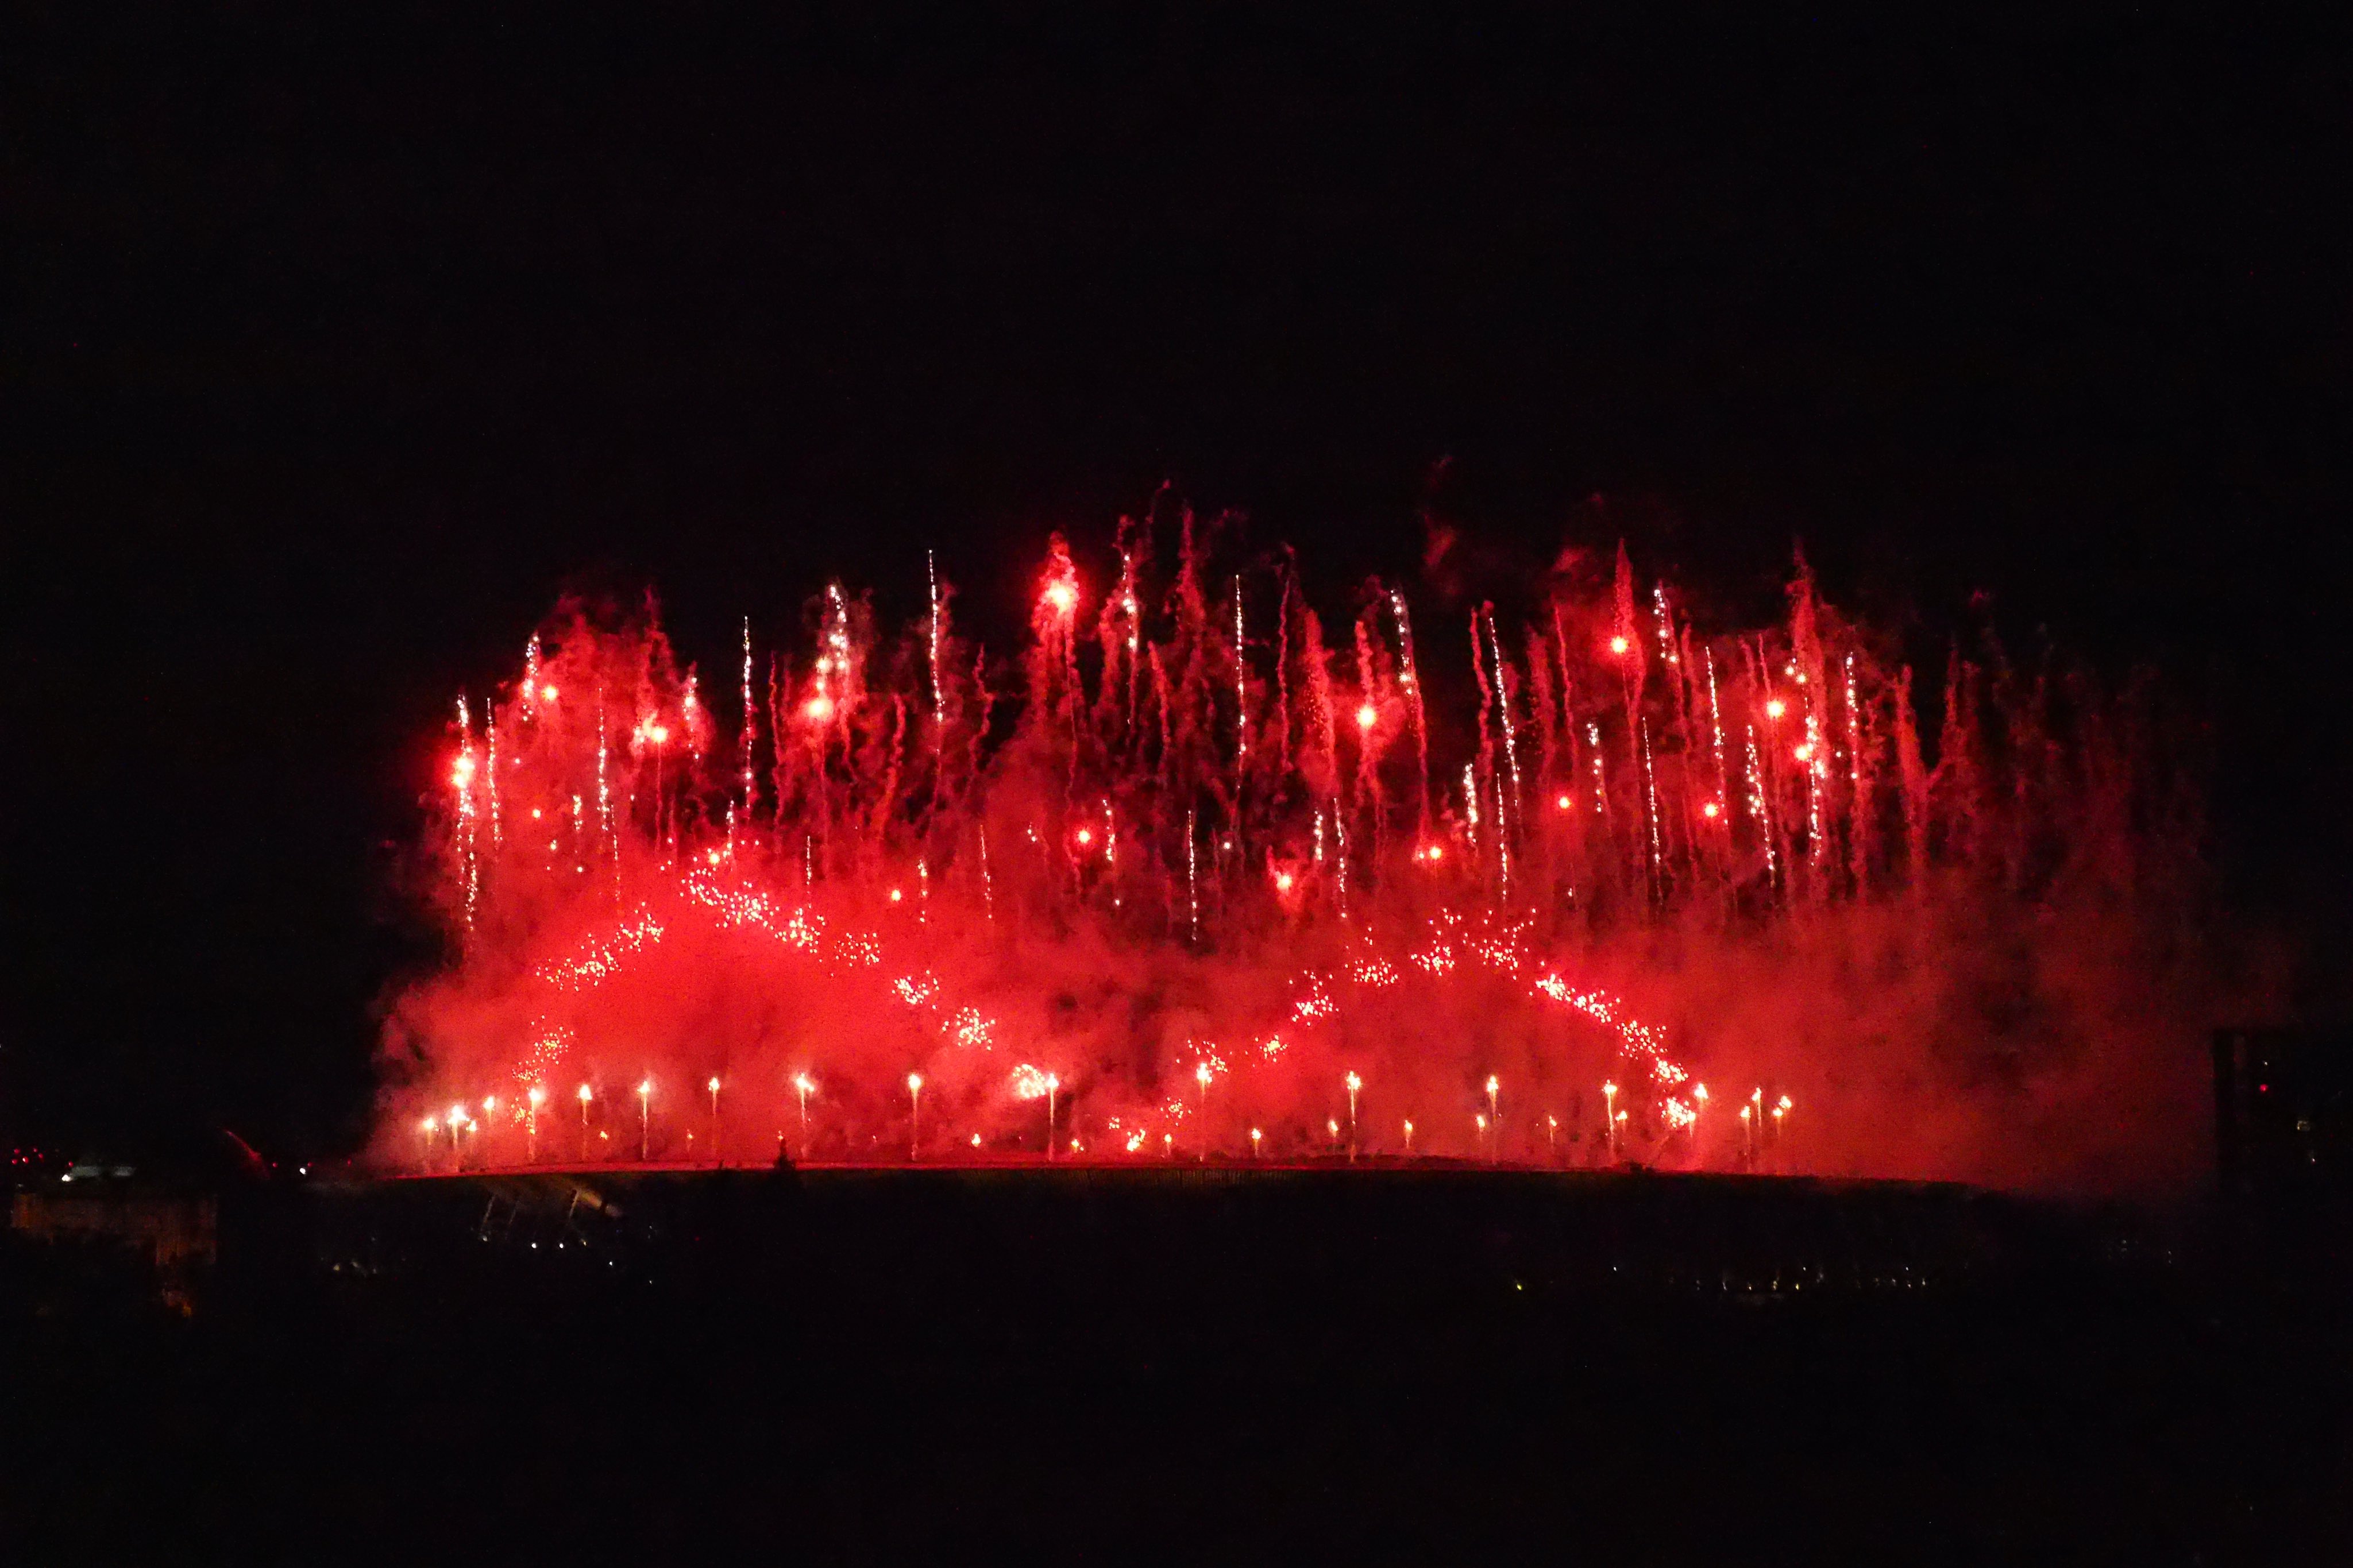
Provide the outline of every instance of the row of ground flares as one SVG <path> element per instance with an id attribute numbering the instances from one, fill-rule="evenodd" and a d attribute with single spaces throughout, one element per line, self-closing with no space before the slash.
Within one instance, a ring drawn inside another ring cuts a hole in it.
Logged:
<path id="1" fill-rule="evenodd" d="M 518 1164 L 494 1157 L 512 1149 L 485 1148 L 478 1141 L 487 1121 L 495 1142 L 502 1101 L 491 1094 L 473 1107 L 462 1101 L 419 1120 L 419 1173 Z M 1767 1107 L 1761 1085 L 1738 1108 L 1737 1163 L 1751 1169 L 1783 1147 L 1794 1102 L 1786 1093 Z M 1348 1160 L 1390 1157 L 1390 1152 L 1363 1147 L 1357 1113 L 1365 1081 L 1352 1071 L 1341 1080 L 1348 1100 L 1347 1118 L 1328 1118 L 1323 1148 L 1303 1152 Z M 523 1144 L 520 1165 L 542 1163 L 539 1121 L 551 1103 L 547 1089 L 534 1083 L 517 1102 L 507 1102 L 509 1145 L 519 1127 Z M 590 1110 L 599 1101 L 593 1084 L 583 1082 L 574 1091 L 578 1107 L 577 1163 L 583 1164 L 627 1157 L 607 1152 L 611 1130 L 592 1127 Z M 806 1157 L 809 1146 L 810 1102 L 821 1093 L 818 1081 L 807 1072 L 795 1074 L 791 1086 L 797 1095 L 797 1147 L 782 1127 L 776 1133 L 776 1158 Z M 1054 1103 L 1061 1084 L 1057 1074 L 1041 1075 L 1046 1119 L 1039 1148 L 1044 1161 L 1054 1162 L 1059 1149 L 1074 1158 L 1092 1152 L 1085 1139 L 1074 1136 L 1063 1147 L 1055 1142 L 1067 1128 L 1057 1121 Z M 1491 1074 L 1484 1086 L 1490 1109 L 1472 1114 L 1482 1159 L 1500 1163 L 1501 1080 Z M 1711 1098 L 1704 1083 L 1694 1086 L 1691 1114 L 1670 1124 L 1682 1136 L 1681 1152 L 1693 1169 L 1704 1163 L 1700 1125 Z M 709 1142 L 699 1162 L 717 1168 L 729 1164 L 721 1114 L 723 1079 L 707 1079 Z M 1607 1163 L 1617 1163 L 1630 1112 L 1618 1108 L 1619 1085 L 1605 1079 L 1602 1144 Z M 907 1162 L 921 1163 L 924 1156 L 922 1109 L 923 1074 L 911 1072 L 904 1082 L 909 1100 Z M 634 1088 L 638 1108 L 638 1163 L 651 1163 L 653 1079 L 646 1078 Z M 1006 1155 L 976 1131 L 965 1142 L 950 1136 L 939 1154 Z M 1560 1118 L 1548 1113 L 1544 1117 L 1546 1165 L 1560 1164 L 1564 1152 Z M 1173 1133 L 1166 1133 L 1158 1148 L 1140 1150 L 1131 1139 L 1124 1152 L 1172 1160 L 1179 1154 Z M 1400 1121 L 1401 1139 L 1394 1157 L 1414 1160 L 1415 1121 L 1407 1117 Z M 1202 1142 L 1180 1152 L 1204 1163 L 1240 1154 Z M 1265 1131 L 1251 1125 L 1247 1133 L 1251 1161 L 1264 1157 Z M 1205 1101 L 1214 1076 L 1205 1063 L 1195 1073 Z M 695 1131 L 684 1133 L 691 1162 Z"/>

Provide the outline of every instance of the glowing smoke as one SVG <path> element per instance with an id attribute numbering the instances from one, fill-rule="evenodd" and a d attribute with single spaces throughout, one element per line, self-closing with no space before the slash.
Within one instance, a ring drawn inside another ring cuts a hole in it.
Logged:
<path id="1" fill-rule="evenodd" d="M 1546 583 L 1518 624 L 1481 605 L 1431 646 L 1401 593 L 1373 585 L 1347 633 L 1330 639 L 1285 565 L 1213 577 L 1188 521 L 1168 578 L 1133 524 L 1104 582 L 1092 585 L 1059 539 L 1041 572 L 1018 677 L 957 635 L 935 562 L 924 616 L 892 637 L 838 584 L 814 604 L 811 646 L 761 655 L 747 624 L 725 715 L 651 622 L 561 607 L 490 702 L 459 706 L 433 840 L 454 961 L 397 997 L 387 1034 L 386 1163 L 628 1157 L 906 1159 L 919 1132 L 926 1157 L 1189 1157 L 1332 1153 L 1345 1116 L 1365 1152 L 1433 1155 L 1957 1177 L 2020 1184 L 2163 1182 L 2197 1164 L 2199 1040 L 2212 1004 L 2195 932 L 2200 826 L 2191 776 L 2145 694 L 2102 695 L 2087 678 L 1953 658 L 1933 705 L 1881 639 L 1834 613 L 1800 570 L 1779 624 L 1738 631 L 1694 625 L 1667 584 L 1640 584 L 1622 552 L 1608 584 Z M 1430 646 L 1464 655 L 1460 703 L 1425 688 Z"/>

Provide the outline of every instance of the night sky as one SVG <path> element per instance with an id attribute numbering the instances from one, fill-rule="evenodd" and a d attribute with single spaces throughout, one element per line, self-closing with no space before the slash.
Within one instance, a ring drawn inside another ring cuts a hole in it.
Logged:
<path id="1" fill-rule="evenodd" d="M 366 1124 L 376 1001 L 429 947 L 394 879 L 454 696 L 507 675 L 533 624 L 566 585 L 660 594 L 686 652 L 723 663 L 740 615 L 781 634 L 830 574 L 912 608 L 932 545 L 981 626 L 1018 611 L 1050 530 L 1092 545 L 1163 486 L 1300 550 L 1312 586 L 1336 602 L 1366 570 L 1409 577 L 1432 515 L 1508 563 L 1628 537 L 1643 563 L 1727 598 L 1767 593 L 1800 538 L 1832 597 L 1892 619 L 1936 652 L 1975 613 L 2030 644 L 2039 629 L 2116 673 L 2147 660 L 2215 723 L 2219 867 L 2232 904 L 2328 947 L 2345 935 L 2348 790 L 2341 699 L 2348 461 L 2348 39 L 2336 27 L 2174 19 L 1895 21 L 1905 6 L 1764 24 L 1736 11 L 1629 26 L 1372 5 L 1290 23 L 1250 6 L 995 7 L 953 19 L 853 4 L 754 25 L 609 23 L 573 5 L 414 25 L 333 5 L 216 16 L 62 4 L 16 7 L 0 26 L 0 599 L 7 781 L 0 812 L 0 1133 L 76 1147 L 168 1147 L 225 1125 L 288 1157 L 350 1147 Z"/>

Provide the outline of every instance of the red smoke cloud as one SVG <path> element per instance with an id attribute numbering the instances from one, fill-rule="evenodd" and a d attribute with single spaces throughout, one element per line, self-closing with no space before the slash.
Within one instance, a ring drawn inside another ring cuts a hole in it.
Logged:
<path id="1" fill-rule="evenodd" d="M 410 1165 L 614 1158 L 1100 1158 L 1403 1154 L 1929 1177 L 2105 1189 L 2180 1182 L 2203 1160 L 2200 1051 L 2220 994 L 2200 931 L 2197 791 L 2147 692 L 2104 696 L 2085 676 L 1954 658 L 1933 705 L 1878 637 L 1824 605 L 1801 571 L 1778 625 L 1736 631 L 1694 625 L 1668 584 L 1641 584 L 1622 553 L 1607 585 L 1546 584 L 1516 626 L 1482 605 L 1450 633 L 1433 689 L 1405 594 L 1373 585 L 1347 634 L 1331 639 L 1285 567 L 1216 574 L 1188 526 L 1166 576 L 1132 525 L 1098 588 L 1058 541 L 1042 572 L 1018 679 L 957 636 L 935 572 L 928 613 L 893 637 L 839 586 L 816 601 L 810 646 L 763 654 L 746 630 L 741 664 L 708 690 L 651 622 L 561 607 L 490 703 L 460 710 L 433 842 L 454 960 L 395 1000 L 379 1158 Z"/>

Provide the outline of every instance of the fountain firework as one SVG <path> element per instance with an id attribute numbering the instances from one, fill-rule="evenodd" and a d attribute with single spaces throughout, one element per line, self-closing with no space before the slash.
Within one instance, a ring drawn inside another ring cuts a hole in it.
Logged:
<path id="1" fill-rule="evenodd" d="M 1043 565 L 1018 668 L 960 636 L 938 561 L 925 561 L 925 614 L 897 636 L 838 584 L 814 602 L 809 646 L 761 654 L 748 623 L 731 736 L 656 621 L 565 603 L 527 644 L 520 679 L 458 709 L 432 838 L 453 958 L 395 1001 L 384 1159 L 449 1095 L 507 1091 L 479 1157 L 519 1161 L 549 1084 L 579 1082 L 583 1153 L 614 1086 L 636 1085 L 642 1158 L 685 1149 L 686 1117 L 653 1118 L 652 1083 L 707 1083 L 712 1156 L 797 1105 L 802 1157 L 881 1161 L 902 1126 L 917 1153 L 927 1098 L 943 1159 L 1026 1149 L 1037 1125 L 1119 1159 L 1190 1140 L 1203 1159 L 1316 1148 L 1330 1084 L 1346 1085 L 1353 1153 L 1359 1067 L 1435 1135 L 1405 1142 L 1415 1155 L 1732 1166 L 1754 1157 L 1756 1122 L 1705 1142 L 1691 1069 L 1743 1074 L 1810 1107 L 1801 1130 L 1776 1116 L 1778 1168 L 2026 1182 L 2156 1174 L 2195 1097 L 2194 1050 L 2172 1062 L 2205 984 L 2179 933 L 2196 889 L 2196 800 L 2141 695 L 2103 696 L 2088 677 L 1952 656 L 1932 748 L 1912 677 L 1883 639 L 1830 608 L 1801 565 L 1777 625 L 1702 627 L 1662 583 L 1641 594 L 1624 550 L 1606 580 L 1556 572 L 1508 641 L 1494 605 L 1469 606 L 1466 701 L 1443 703 L 1399 590 L 1373 584 L 1336 647 L 1283 558 L 1216 574 L 1190 517 L 1166 579 L 1142 525 L 1123 526 L 1109 591 L 1096 597 L 1059 537 Z"/>

